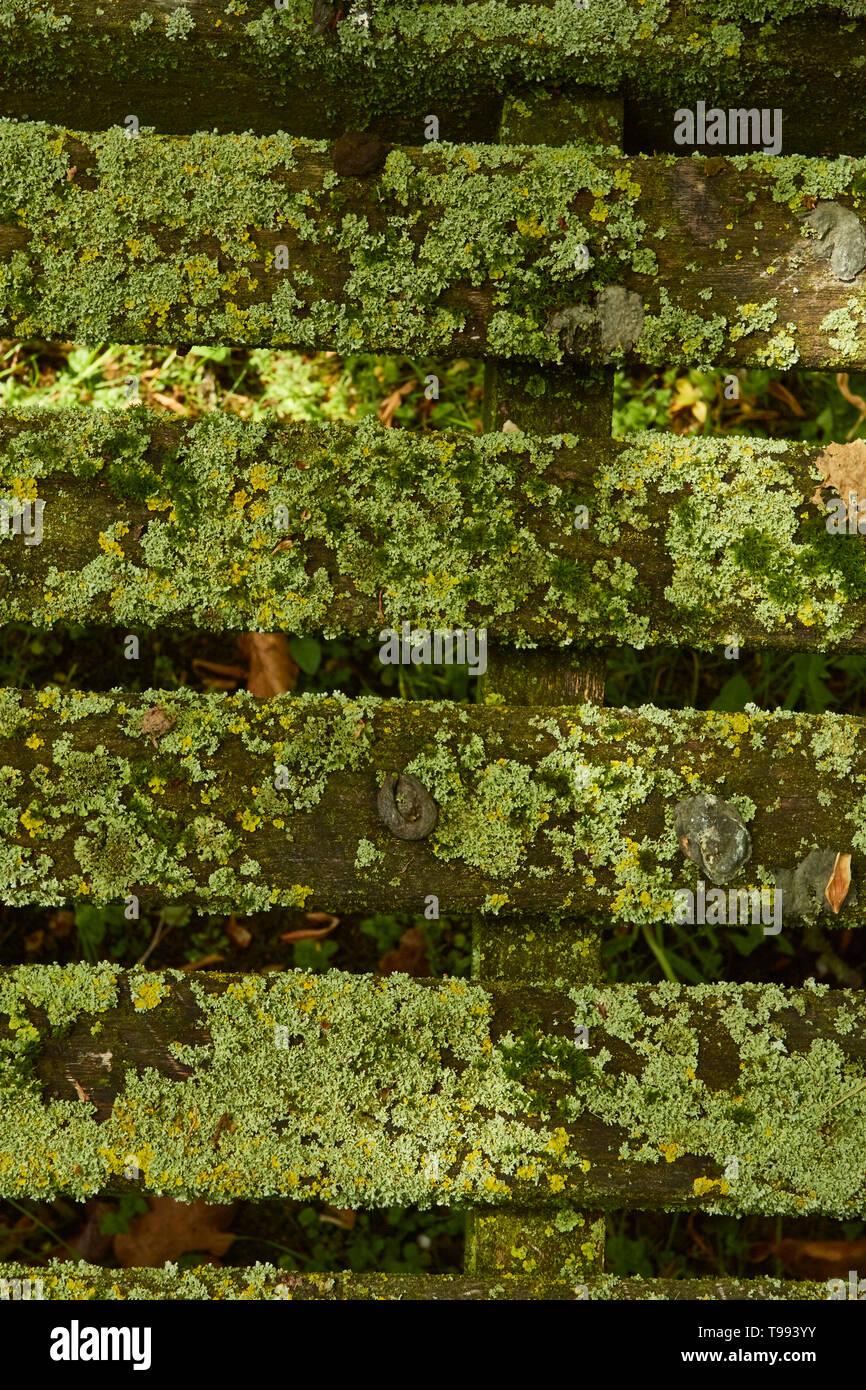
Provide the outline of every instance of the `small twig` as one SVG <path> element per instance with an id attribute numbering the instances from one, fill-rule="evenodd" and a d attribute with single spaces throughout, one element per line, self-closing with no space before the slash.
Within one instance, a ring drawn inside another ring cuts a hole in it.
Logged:
<path id="1" fill-rule="evenodd" d="M 835 1101 L 824 1110 L 820 1111 L 819 1114 L 823 1115 L 865 1089 L 866 1089 L 866 1079 L 856 1087 Z"/>
<path id="2" fill-rule="evenodd" d="M 161 916 L 158 920 L 156 929 L 150 943 L 142 957 L 138 960 L 137 964 L 144 965 L 155 948 L 168 933 L 173 929 L 174 923 L 166 923 Z"/>
<path id="3" fill-rule="evenodd" d="M 5 1200 L 38 1226 L 60 1244 L 68 1250 L 78 1259 L 80 1259 L 80 1253 L 53 1230 L 32 1213 L 27 1211 L 25 1207 L 22 1206 L 10 1197 L 6 1197 Z"/>

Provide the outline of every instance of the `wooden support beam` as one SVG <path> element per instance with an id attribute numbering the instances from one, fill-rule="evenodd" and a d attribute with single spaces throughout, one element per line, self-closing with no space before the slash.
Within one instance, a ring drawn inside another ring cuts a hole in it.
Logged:
<path id="1" fill-rule="evenodd" d="M 246 422 L 214 412 L 195 422 L 167 420 L 141 407 L 124 411 L 20 411 L 0 413 L 0 498 L 44 501 L 39 544 L 18 533 L 0 534 L 0 619 L 46 625 L 110 622 L 136 630 L 160 628 L 378 634 L 383 627 L 488 628 L 490 640 L 516 644 L 677 643 L 716 649 L 736 638 L 744 645 L 856 651 L 866 650 L 866 563 L 862 536 L 829 534 L 826 504 L 857 473 L 860 443 L 825 447 L 748 439 L 693 439 L 648 432 L 617 442 L 599 437 L 604 424 L 579 416 L 596 390 L 569 373 L 551 375 L 549 404 L 567 437 L 559 441 L 502 431 L 479 438 L 360 427 Z M 508 368 L 505 408 L 519 414 L 532 395 Z M 498 420 L 503 402 L 499 386 L 491 405 Z M 823 471 L 838 480 L 817 493 Z"/>
<path id="2" fill-rule="evenodd" d="M 704 99 L 708 106 L 784 109 L 785 151 L 819 154 L 843 149 L 862 154 L 864 131 L 861 73 L 866 50 L 866 28 L 855 4 L 768 3 L 753 11 L 746 3 L 713 4 L 711 0 L 674 0 L 670 4 L 590 3 L 584 11 L 562 0 L 487 3 L 447 0 L 420 6 L 409 0 L 368 5 L 350 1 L 320 9 L 314 26 L 312 0 L 291 0 L 278 10 L 270 0 L 249 0 L 242 10 L 225 0 L 186 0 L 181 21 L 154 0 L 56 0 L 49 17 L 19 0 L 4 0 L 0 9 L 0 68 L 4 72 L 0 114 L 105 129 L 135 112 L 142 125 L 185 134 L 205 130 L 269 133 L 279 128 L 318 138 L 373 122 L 407 140 L 420 140 L 427 113 L 438 113 L 443 139 L 494 139 L 501 99 L 527 82 L 558 88 L 573 81 L 628 94 L 630 115 L 643 139 L 671 149 L 675 109 Z"/>
<path id="3" fill-rule="evenodd" d="M 107 1269 L 93 1265 L 55 1262 L 48 1266 L 0 1265 L 0 1298 L 39 1297 L 46 1301 L 65 1300 L 226 1300 L 247 1299 L 299 1301 L 574 1301 L 587 1297 L 592 1300 L 827 1300 L 830 1291 L 826 1282 L 765 1279 L 702 1279 L 658 1280 L 602 1278 L 580 1286 L 566 1279 L 502 1275 L 494 1279 L 439 1275 L 324 1273 L 300 1275 L 262 1264 L 247 1268 L 203 1266 L 178 1270 L 170 1265 L 162 1268 Z"/>
<path id="4" fill-rule="evenodd" d="M 699 158 L 631 157 L 600 147 L 484 147 L 441 144 L 391 149 L 375 136 L 330 145 L 283 135 L 167 137 L 143 131 L 134 139 L 119 127 L 97 136 L 4 121 L 0 125 L 0 332 L 11 336 L 128 342 L 209 343 L 433 354 L 466 353 L 552 364 L 574 357 L 604 363 L 628 355 L 648 364 L 721 363 L 810 368 L 866 365 L 864 295 L 855 215 L 862 204 L 866 160 L 825 161 L 751 156 Z M 806 217 L 818 200 L 835 204 L 837 254 L 826 260 L 829 241 Z"/>
<path id="5" fill-rule="evenodd" d="M 854 1221 L 866 1213 L 866 1006 L 859 992 L 768 986 L 575 986 L 567 992 L 517 985 L 486 988 L 467 982 L 295 971 L 265 977 L 122 971 L 105 962 L 95 967 L 21 967 L 0 973 L 0 1037 L 5 1057 L 0 1115 L 0 1196 L 85 1196 L 103 1189 L 146 1191 L 213 1201 L 286 1196 L 359 1208 L 407 1205 L 558 1207 L 560 1228 L 567 1229 L 574 1205 L 800 1215 L 819 1212 Z M 579 1028 L 587 1029 L 587 1048 L 577 1045 Z"/>
<path id="6" fill-rule="evenodd" d="M 674 826 L 676 807 L 705 791 L 736 805 L 748 826 L 752 859 L 731 858 L 727 892 L 767 887 L 766 918 L 771 917 L 770 884 L 778 882 L 786 922 L 823 908 L 822 922 L 847 926 L 866 917 L 866 897 L 836 880 L 837 917 L 822 895 L 836 855 L 850 855 L 854 885 L 863 881 L 866 726 L 862 720 L 830 714 L 751 713 L 457 705 L 287 696 L 268 701 L 179 690 L 90 694 L 49 688 L 40 692 L 0 691 L 0 761 L 3 843 L 0 849 L 0 895 L 9 904 L 122 901 L 130 893 L 151 903 L 191 902 L 201 910 L 254 912 L 278 905 L 421 911 L 427 894 L 438 895 L 442 911 L 593 912 L 602 921 L 671 921 L 677 889 L 694 889 L 703 872 L 683 854 Z M 384 779 L 406 771 L 418 779 L 438 809 L 438 821 L 421 839 L 398 838 L 376 806 Z"/>

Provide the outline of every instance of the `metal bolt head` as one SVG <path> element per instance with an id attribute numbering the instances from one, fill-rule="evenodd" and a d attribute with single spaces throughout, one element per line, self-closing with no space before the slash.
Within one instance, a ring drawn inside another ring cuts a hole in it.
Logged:
<path id="1" fill-rule="evenodd" d="M 675 808 L 674 827 L 684 853 L 696 863 L 703 874 L 715 884 L 724 884 L 734 877 L 751 859 L 751 837 L 736 807 L 711 794 L 702 793 L 682 800 Z"/>
<path id="2" fill-rule="evenodd" d="M 396 837 L 406 840 L 419 840 L 429 834 L 434 828 L 438 820 L 439 807 L 419 780 L 411 774 L 403 772 L 397 777 L 391 774 L 385 778 L 378 793 L 377 804 L 380 817 Z"/>

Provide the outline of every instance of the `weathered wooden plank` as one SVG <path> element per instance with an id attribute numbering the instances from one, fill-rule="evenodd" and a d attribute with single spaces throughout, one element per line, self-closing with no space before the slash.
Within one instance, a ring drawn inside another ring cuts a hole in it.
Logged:
<path id="1" fill-rule="evenodd" d="M 355 1207 L 567 1204 L 799 1214 L 819 1211 L 850 1219 L 866 1211 L 866 1005 L 860 993 L 815 986 L 794 992 L 773 986 L 576 986 L 565 992 L 507 984 L 487 988 L 467 982 L 295 971 L 265 977 L 124 971 L 103 966 L 21 967 L 0 974 L 4 1066 L 0 1120 L 0 1195 L 85 1195 L 106 1188 L 165 1192 L 182 1200 L 291 1196 Z"/>
<path id="2" fill-rule="evenodd" d="M 830 1292 L 826 1283 L 772 1279 L 621 1279 L 609 1276 L 580 1285 L 572 1281 L 523 1276 L 500 1275 L 496 1279 L 441 1275 L 355 1274 L 349 1272 L 295 1274 L 264 1264 L 243 1268 L 204 1266 L 179 1270 L 170 1264 L 162 1268 L 107 1269 L 87 1263 L 53 1263 L 48 1266 L 27 1266 L 20 1263 L 0 1265 L 0 1298 L 8 1285 L 8 1299 L 40 1296 L 44 1301 L 183 1300 L 390 1301 L 507 1301 L 642 1300 L 826 1300 Z"/>
<path id="3" fill-rule="evenodd" d="M 689 439 L 648 432 L 620 442 L 582 437 L 416 435 L 384 428 L 245 422 L 215 412 L 194 423 L 171 421 L 140 408 L 124 411 L 29 411 L 0 413 L 0 497 L 42 500 L 42 542 L 30 545 L 23 534 L 0 536 L 0 620 L 38 624 L 110 622 L 140 631 L 159 627 L 377 634 L 383 629 L 487 627 L 491 640 L 553 644 L 679 642 L 705 648 L 731 641 L 799 649 L 863 650 L 866 645 L 866 564 L 863 537 L 828 534 L 825 507 L 814 503 L 821 447 L 748 439 Z M 859 445 L 831 447 L 834 470 L 848 454 L 854 477 Z"/>
<path id="4" fill-rule="evenodd" d="M 440 354 L 465 352 L 551 363 L 568 356 L 607 361 L 629 352 L 645 363 L 728 362 L 784 367 L 863 366 L 866 361 L 864 302 L 856 220 L 836 232 L 837 251 L 845 242 L 848 268 L 818 255 L 828 248 L 805 218 L 817 198 L 851 214 L 862 204 L 866 161 L 739 156 L 729 159 L 633 157 L 580 145 L 557 149 L 445 145 L 387 150 L 381 142 L 336 148 L 279 134 L 270 137 L 198 135 L 183 139 L 114 129 L 101 135 L 72 134 L 45 126 L 1 122 L 0 127 L 0 333 L 83 341 L 223 343 Z"/>
<path id="5" fill-rule="evenodd" d="M 572 81 L 628 93 L 630 114 L 650 139 L 670 141 L 675 108 L 704 98 L 710 105 L 783 108 L 787 150 L 817 153 L 841 148 L 863 152 L 863 116 L 860 76 L 866 45 L 860 4 L 766 4 L 757 12 L 746 3 L 607 3 L 595 0 L 582 11 L 570 0 L 515 3 L 353 4 L 348 0 L 333 8 L 334 22 L 328 25 L 327 6 L 318 6 L 319 24 L 312 25 L 312 0 L 290 0 L 279 10 L 268 0 L 249 0 L 242 11 L 225 0 L 192 0 L 172 13 L 151 0 L 117 0 L 107 7 L 94 0 L 58 0 L 47 10 L 26 0 L 4 0 L 0 8 L 0 62 L 4 75 L 0 113 L 102 129 L 135 112 L 143 124 L 184 133 L 205 129 L 268 132 L 281 128 L 320 138 L 374 119 L 408 139 L 419 138 L 428 112 L 438 113 L 444 137 L 493 139 L 500 100 L 523 81 L 557 86 Z"/>
<path id="6" fill-rule="evenodd" d="M 437 894 L 442 910 L 596 913 L 602 921 L 670 921 L 677 888 L 694 888 L 698 865 L 683 857 L 674 823 L 678 803 L 706 791 L 736 804 L 748 824 L 753 857 L 728 880 L 732 891 L 778 883 L 786 921 L 824 905 L 828 921 L 848 925 L 866 916 L 866 900 L 851 892 L 834 918 L 823 897 L 825 856 L 850 853 L 854 884 L 863 877 L 866 726 L 863 720 L 828 714 L 631 711 L 586 707 L 528 708 L 285 696 L 268 701 L 179 690 L 90 694 L 49 688 L 40 692 L 0 691 L 1 826 L 0 892 L 7 903 L 118 902 L 131 894 L 149 902 L 188 901 L 207 911 L 261 911 L 273 906 L 374 906 L 421 911 L 427 894 Z M 380 818 L 376 797 L 386 775 L 414 774 L 438 806 L 436 829 L 413 841 L 400 838 Z"/>

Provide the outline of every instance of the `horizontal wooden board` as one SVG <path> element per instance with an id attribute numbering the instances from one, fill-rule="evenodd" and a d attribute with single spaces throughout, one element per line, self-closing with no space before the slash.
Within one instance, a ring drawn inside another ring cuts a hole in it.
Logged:
<path id="1" fill-rule="evenodd" d="M 26 1297 L 28 1279 L 31 1299 L 38 1293 L 43 1300 L 179 1300 L 392 1301 L 546 1301 L 663 1299 L 668 1300 L 826 1300 L 828 1285 L 817 1281 L 708 1279 L 655 1280 L 608 1277 L 577 1286 L 567 1280 L 504 1275 L 482 1279 L 459 1276 L 349 1273 L 295 1274 L 266 1265 L 244 1268 L 203 1266 L 178 1270 L 174 1267 L 109 1269 L 93 1265 L 56 1262 L 47 1267 L 0 1263 L 0 1300 L 8 1284 L 8 1300 Z"/>
<path id="2" fill-rule="evenodd" d="M 683 856 L 674 827 L 676 806 L 702 791 L 738 805 L 751 835 L 751 859 L 729 879 L 729 892 L 766 887 L 768 920 L 770 885 L 779 881 L 786 922 L 824 906 L 823 922 L 851 925 L 866 915 L 862 884 L 866 734 L 864 720 L 829 714 L 673 712 L 644 707 L 638 712 L 584 706 L 557 708 L 284 696 L 268 701 L 187 690 L 91 693 L 50 688 L 37 693 L 0 690 L 0 774 L 2 785 L 0 896 L 6 903 L 121 902 L 130 894 L 148 903 L 189 902 L 208 912 L 259 912 L 272 906 L 422 911 L 428 894 L 437 895 L 441 910 L 592 913 L 602 922 L 671 920 L 677 889 L 694 889 L 699 868 Z M 377 796 L 387 775 L 413 774 L 439 809 L 434 829 L 415 841 L 398 838 L 378 813 Z M 830 871 L 807 855 L 850 855 L 854 886 L 833 917 L 822 894 Z"/>
<path id="3" fill-rule="evenodd" d="M 858 652 L 866 647 L 866 544 L 860 535 L 828 534 L 825 506 L 835 488 L 813 502 L 823 469 L 856 477 L 862 445 L 819 447 L 749 439 L 695 439 L 646 432 L 622 442 L 496 435 L 414 434 L 372 425 L 361 428 L 247 422 L 215 412 L 193 423 L 136 410 L 0 413 L 0 497 L 41 499 L 42 540 L 31 545 L 23 532 L 0 537 L 0 620 L 35 624 L 112 623 L 133 629 L 277 630 L 377 636 L 384 629 L 486 628 L 491 640 L 553 644 L 677 642 L 706 648 L 731 643 Z"/>
<path id="4" fill-rule="evenodd" d="M 866 365 L 864 297 L 856 219 L 838 234 L 846 265 L 822 257 L 817 232 L 806 220 L 817 202 L 831 202 L 854 218 L 866 194 L 866 160 L 739 156 L 732 158 L 623 157 L 610 149 L 446 145 L 371 150 L 364 136 L 348 149 L 280 134 L 269 137 L 201 135 L 178 138 L 113 129 L 101 135 L 72 134 L 43 125 L 2 122 L 0 126 L 0 331 L 11 336 L 125 342 L 228 344 L 449 355 L 454 352 L 555 363 L 565 359 L 616 360 L 625 354 L 650 364 L 705 363 L 816 367 Z"/>
<path id="5" fill-rule="evenodd" d="M 290 972 L 262 977 L 120 970 L 106 963 L 93 967 L 20 967 L 0 973 L 0 1038 L 5 1056 L 0 1113 L 0 1195 L 42 1197 L 122 1189 L 217 1201 L 273 1197 L 323 1200 L 342 1207 L 543 1204 L 802 1214 L 819 1211 L 853 1220 L 866 1213 L 866 1007 L 860 993 L 815 986 L 796 991 L 770 986 L 580 986 L 567 993 L 521 985 L 482 986 L 463 981 Z"/>
<path id="6" fill-rule="evenodd" d="M 702 98 L 711 105 L 783 108 L 787 152 L 863 151 L 862 61 L 866 55 L 862 7 L 854 0 L 838 6 L 789 0 L 755 9 L 743 0 L 714 4 L 594 0 L 582 11 L 570 0 L 482 3 L 375 3 L 371 23 L 363 24 L 364 5 L 345 0 L 338 6 L 318 5 L 315 26 L 312 0 L 289 0 L 278 10 L 270 0 L 249 0 L 242 11 L 225 0 L 187 0 L 179 19 L 151 0 L 56 0 L 49 11 L 35 10 L 23 0 L 0 3 L 0 65 L 4 74 L 0 114 L 104 128 L 136 112 L 142 124 L 185 134 L 204 129 L 269 132 L 280 129 L 318 138 L 375 121 L 406 139 L 419 139 L 427 113 L 437 112 L 446 139 L 493 138 L 500 99 L 524 81 L 554 86 L 573 81 L 624 91 L 644 138 L 670 142 L 675 108 Z"/>

